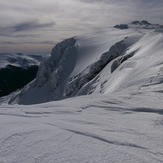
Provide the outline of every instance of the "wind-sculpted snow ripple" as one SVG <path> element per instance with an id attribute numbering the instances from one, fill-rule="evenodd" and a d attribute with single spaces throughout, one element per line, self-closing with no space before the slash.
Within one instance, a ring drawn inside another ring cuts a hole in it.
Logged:
<path id="1" fill-rule="evenodd" d="M 131 147 L 135 148 L 146 149 L 146 148 L 139 146 L 135 144 L 127 143 L 126 141 L 126 143 L 113 140 L 114 141 L 106 139 L 94 134 L 90 133 L 83 132 L 69 129 L 65 129 L 68 131 L 79 135 L 84 136 L 98 140 L 103 142 L 106 143 L 114 145 L 123 146 Z"/>

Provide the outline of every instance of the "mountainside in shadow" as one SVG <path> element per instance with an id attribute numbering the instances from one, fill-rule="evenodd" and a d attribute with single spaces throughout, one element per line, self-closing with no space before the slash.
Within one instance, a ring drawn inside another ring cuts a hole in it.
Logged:
<path id="1" fill-rule="evenodd" d="M 17 67 L 10 65 L 7 66 L 7 67 L 0 69 L 0 97 L 3 96 L 7 95 L 12 92 L 18 90 L 16 89 L 20 89 L 31 81 L 35 78 L 38 70 L 38 66 L 31 66 L 27 68 Z"/>
<path id="2" fill-rule="evenodd" d="M 13 54 L 7 53 L 0 53 L 0 97 L 3 96 L 5 96 L 11 93 L 12 92 L 22 88 L 24 86 L 33 80 L 36 76 L 38 69 L 40 63 L 43 58 L 42 56 L 29 55 L 25 55 L 20 53 Z"/>

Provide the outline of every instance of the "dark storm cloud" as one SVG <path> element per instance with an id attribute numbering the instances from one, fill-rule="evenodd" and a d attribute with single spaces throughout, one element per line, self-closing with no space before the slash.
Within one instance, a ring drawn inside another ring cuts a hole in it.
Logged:
<path id="1" fill-rule="evenodd" d="M 40 42 L 28 41 L 21 42 L 11 41 L 0 41 L 0 44 L 3 45 L 11 45 L 24 44 L 43 44 L 54 45 L 55 43 L 56 42 L 50 41 L 38 41 Z"/>
<path id="2" fill-rule="evenodd" d="M 39 38 L 42 36 L 38 34 L 16 34 L 11 37 L 16 38 L 37 38 L 35 37 Z"/>
<path id="3" fill-rule="evenodd" d="M 35 37 L 40 38 L 41 36 L 40 34 L 32 33 L 32 31 L 42 31 L 43 29 L 50 28 L 54 28 L 52 27 L 56 24 L 52 22 L 48 23 L 40 23 L 37 21 L 28 21 L 26 22 L 18 23 L 18 24 L 11 26 L 4 27 L 0 27 L 0 36 L 4 37 L 13 38 L 33 38 Z"/>
<path id="4" fill-rule="evenodd" d="M 51 27 L 56 23 L 51 22 L 53 23 L 40 23 L 36 21 L 31 21 L 29 22 L 25 22 L 9 27 L 6 28 L 7 30 L 15 32 L 23 31 L 36 30 L 34 29 L 46 28 Z"/>
<path id="5" fill-rule="evenodd" d="M 6 30 L 0 31 L 0 37 L 4 37 L 8 38 L 6 37 L 11 38 L 11 37 L 14 38 L 37 38 L 35 37 L 39 38 L 42 36 L 38 34 L 12 34 L 10 30 L 9 32 L 6 28 Z"/>

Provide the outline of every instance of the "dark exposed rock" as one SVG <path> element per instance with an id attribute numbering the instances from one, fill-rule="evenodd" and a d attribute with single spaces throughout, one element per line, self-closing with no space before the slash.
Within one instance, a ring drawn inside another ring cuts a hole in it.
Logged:
<path id="1" fill-rule="evenodd" d="M 138 21 L 134 21 L 130 24 L 139 25 L 140 25 L 142 24 Z"/>
<path id="2" fill-rule="evenodd" d="M 7 67 L 0 69 L 0 97 L 3 96 L 7 95 L 16 90 L 21 88 L 34 79 L 38 70 L 38 66 L 34 65 L 27 68 L 18 67 L 10 65 L 7 66 Z"/>
<path id="3" fill-rule="evenodd" d="M 134 21 L 130 24 L 139 25 L 152 25 L 152 24 L 145 20 L 139 21 L 135 20 L 137 21 Z"/>
<path id="4" fill-rule="evenodd" d="M 126 24 L 121 24 L 119 25 L 115 25 L 114 28 L 124 29 L 128 29 L 128 25 Z"/>
<path id="5" fill-rule="evenodd" d="M 147 22 L 149 21 L 144 20 L 140 22 L 142 23 L 141 24 L 147 25 L 151 25 L 151 23 Z"/>
<path id="6" fill-rule="evenodd" d="M 124 62 L 130 58 L 136 53 L 134 52 L 132 53 L 131 53 L 127 55 L 118 57 L 112 64 L 111 67 L 111 73 L 112 73 Z"/>

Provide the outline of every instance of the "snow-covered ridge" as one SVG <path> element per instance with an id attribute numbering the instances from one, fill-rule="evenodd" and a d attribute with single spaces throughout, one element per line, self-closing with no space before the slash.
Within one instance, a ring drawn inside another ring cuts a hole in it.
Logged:
<path id="1" fill-rule="evenodd" d="M 114 28 L 125 29 L 131 28 L 140 29 L 150 29 L 159 30 L 163 30 L 163 25 L 156 24 L 152 24 L 145 20 L 141 20 L 143 21 L 134 21 L 128 24 L 119 24 L 114 26 Z"/>
<path id="2" fill-rule="evenodd" d="M 85 68 L 82 72 L 75 76 L 71 77 L 65 88 L 64 96 L 66 97 L 71 96 L 75 96 L 73 95 L 79 94 L 80 90 L 86 84 L 98 75 L 103 69 L 106 65 L 116 58 L 123 55 L 126 50 L 130 45 L 126 43 L 128 38 L 127 37 L 123 39 L 125 40 L 120 41 L 116 43 L 112 46 L 111 47 L 108 51 L 102 54 L 98 61 L 97 61 L 93 63 L 88 67 Z"/>
<path id="3" fill-rule="evenodd" d="M 162 54 L 163 48 L 163 37 L 162 33 L 153 32 L 155 33 L 148 33 L 143 36 L 140 40 L 127 49 L 123 56 L 117 58 L 107 65 L 103 71 L 99 74 L 83 88 L 80 92 L 81 95 L 87 94 L 98 93 L 107 94 L 118 93 L 122 92 L 130 95 L 147 93 L 155 91 L 162 90 L 163 83 L 162 76 L 162 70 L 163 64 L 162 66 L 163 58 Z M 112 71 L 112 67 L 114 67 L 114 71 Z M 107 71 L 110 70 L 110 72 Z"/>
<path id="4" fill-rule="evenodd" d="M 41 61 L 43 58 L 42 56 L 34 55 L 25 55 L 21 53 L 0 53 L 0 68 L 4 68 L 9 65 L 15 66 L 16 67 L 20 67 L 24 68 L 29 67 L 33 65 L 39 65 Z"/>
<path id="5" fill-rule="evenodd" d="M 152 77 L 151 73 L 148 77 L 148 70 L 153 66 L 159 64 L 160 60 L 162 60 L 161 56 L 162 50 L 162 33 L 152 29 L 139 28 L 139 31 L 136 27 L 123 30 L 112 28 L 108 28 L 102 31 L 86 35 L 87 36 L 69 38 L 56 45 L 52 50 L 51 56 L 41 63 L 36 79 L 24 88 L 18 96 L 9 101 L 12 103 L 16 101 L 22 104 L 32 104 L 41 103 L 54 100 L 58 100 L 74 96 L 99 93 L 106 94 L 120 91 L 127 88 L 133 93 L 140 92 L 141 87 Z M 140 82 L 136 83 L 138 75 Z M 156 53 L 160 58 L 156 58 Z M 158 80 L 161 80 L 159 75 Z M 152 63 L 150 59 L 150 58 L 152 58 Z M 132 23 L 134 25 L 138 25 L 133 23 Z"/>

